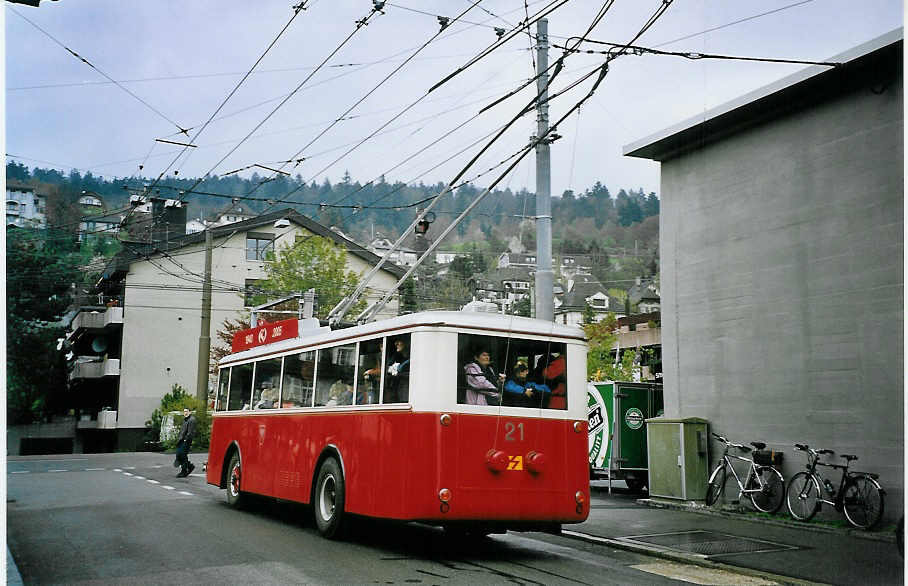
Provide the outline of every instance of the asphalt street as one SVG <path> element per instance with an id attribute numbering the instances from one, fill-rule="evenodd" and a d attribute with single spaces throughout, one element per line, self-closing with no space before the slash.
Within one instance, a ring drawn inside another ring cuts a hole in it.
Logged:
<path id="1" fill-rule="evenodd" d="M 340 542 L 325 540 L 315 530 L 309 507 L 283 502 L 257 501 L 250 510 L 236 511 L 227 507 L 224 492 L 206 484 L 200 465 L 190 478 L 176 479 L 171 454 L 139 453 L 13 458 L 8 461 L 7 529 L 9 550 L 24 584 L 211 584 L 290 584 L 671 584 L 675 583 L 766 584 L 771 582 L 718 569 L 657 558 L 620 548 L 565 537 L 532 533 L 512 533 L 471 541 L 455 540 L 436 527 L 360 519 L 354 525 L 349 539 Z M 198 465 L 205 455 L 192 456 Z"/>

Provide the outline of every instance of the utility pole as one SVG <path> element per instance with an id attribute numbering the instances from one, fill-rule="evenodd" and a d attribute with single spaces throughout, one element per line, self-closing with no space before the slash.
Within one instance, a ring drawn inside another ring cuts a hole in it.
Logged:
<path id="1" fill-rule="evenodd" d="M 211 226 L 205 229 L 205 263 L 201 315 L 201 327 L 198 351 L 198 365 L 196 395 L 198 402 L 198 415 L 204 415 L 207 410 L 209 373 L 210 349 L 211 299 L 212 235 Z"/>
<path id="2" fill-rule="evenodd" d="M 537 80 L 537 137 L 539 141 L 536 145 L 536 185 L 537 267 L 535 277 L 535 318 L 550 321 L 554 321 L 554 304 L 552 258 L 551 178 L 549 141 L 547 136 L 549 119 L 547 101 L 549 77 L 546 71 L 548 67 L 548 52 L 547 19 L 540 19 L 537 23 L 537 69 L 540 74 Z"/>

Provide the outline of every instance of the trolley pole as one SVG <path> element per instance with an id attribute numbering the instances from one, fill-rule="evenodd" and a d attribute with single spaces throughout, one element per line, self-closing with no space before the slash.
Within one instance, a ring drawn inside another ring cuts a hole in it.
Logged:
<path id="1" fill-rule="evenodd" d="M 551 176 L 550 161 L 550 148 L 548 138 L 542 138 L 536 145 L 536 190 L 537 268 L 535 276 L 535 318 L 552 322 L 554 319 L 554 304 L 552 258 Z M 547 99 L 548 73 L 541 73 L 537 80 L 537 139 L 547 136 L 549 119 Z M 540 19 L 537 23 L 537 72 L 544 72 L 548 67 L 547 19 Z"/>
<path id="2" fill-rule="evenodd" d="M 201 313 L 201 327 L 198 351 L 198 365 L 196 395 L 199 407 L 197 411 L 199 415 L 203 415 L 207 412 L 209 372 L 210 350 L 211 304 L 211 294 L 212 239 L 211 226 L 205 229 L 205 263 Z"/>

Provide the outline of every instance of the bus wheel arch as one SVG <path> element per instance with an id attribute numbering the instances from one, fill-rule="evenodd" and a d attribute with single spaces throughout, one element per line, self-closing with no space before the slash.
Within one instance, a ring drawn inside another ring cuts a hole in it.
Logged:
<path id="1" fill-rule="evenodd" d="M 346 487 L 343 461 L 338 450 L 331 446 L 323 451 L 316 466 L 313 480 L 311 501 L 316 527 L 321 535 L 329 539 L 338 539 L 343 536 L 346 520 L 345 504 L 346 500 Z"/>

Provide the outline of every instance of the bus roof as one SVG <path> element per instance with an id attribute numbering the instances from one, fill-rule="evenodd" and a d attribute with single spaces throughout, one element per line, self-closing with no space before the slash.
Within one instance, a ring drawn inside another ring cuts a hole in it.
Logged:
<path id="1" fill-rule="evenodd" d="M 423 327 L 447 328 L 463 328 L 478 331 L 485 331 L 491 334 L 500 333 L 555 337 L 584 341 L 586 337 L 584 331 L 578 326 L 561 324 L 524 317 L 480 312 L 448 311 L 439 311 L 418 312 L 341 329 L 332 330 L 327 327 L 305 328 L 301 319 L 299 337 L 261 346 L 226 356 L 219 363 L 240 361 L 266 354 L 278 353 L 303 346 L 317 345 L 377 334 L 385 334 L 393 336 L 395 332 Z"/>

